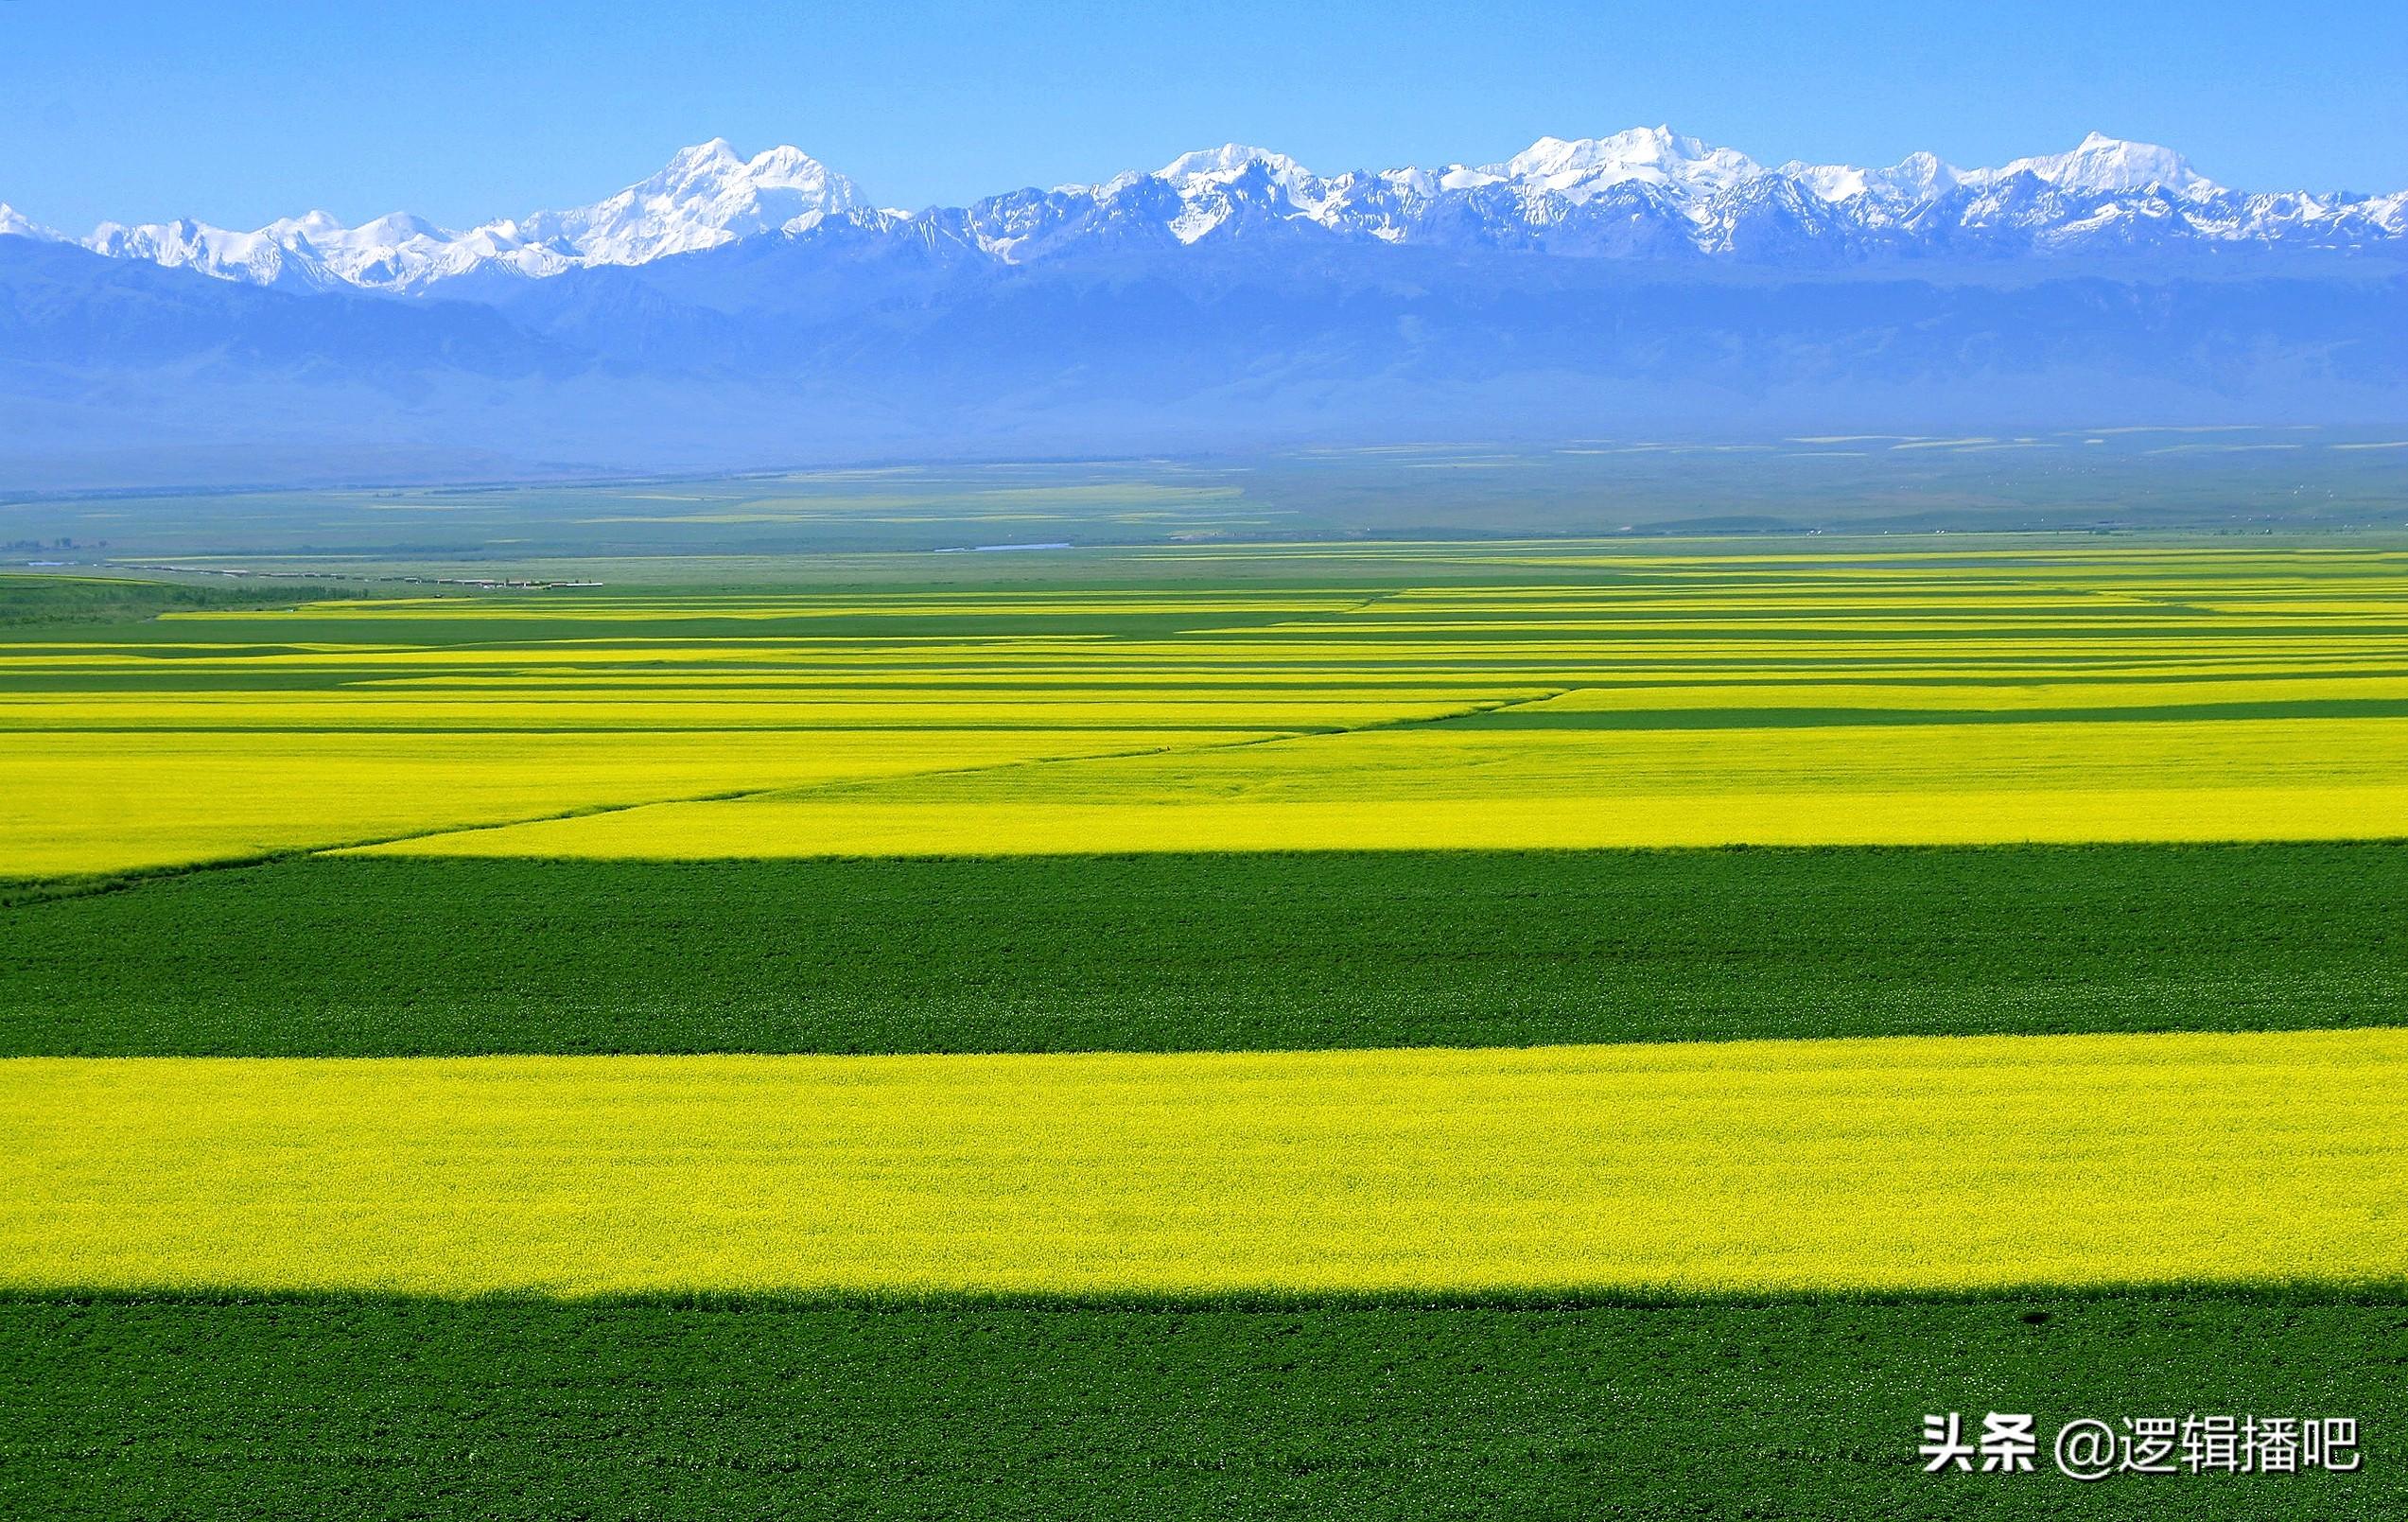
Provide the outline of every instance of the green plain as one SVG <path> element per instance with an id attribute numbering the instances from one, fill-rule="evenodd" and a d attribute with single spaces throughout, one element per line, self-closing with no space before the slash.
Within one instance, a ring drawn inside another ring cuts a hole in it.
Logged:
<path id="1" fill-rule="evenodd" d="M 0 1302 L 0 1513 L 54 1519 L 416 1518 L 1509 1518 L 1523 1522 L 1694 1518 L 2377 1518 L 2408 1513 L 2408 1303 L 2202 1291 L 1926 1300 L 1555 1304 L 594 1303 L 547 1302 L 16 1300 Z M 2032 1412 L 2046 1442 L 2066 1420 L 2210 1414 L 2355 1417 L 2364 1464 L 2356 1474 L 2120 1476 L 2087 1486 L 2052 1472 L 1925 1474 L 1915 1452 L 1926 1412 Z"/>
<path id="2" fill-rule="evenodd" d="M 0 1054 L 334 1056 L 698 1051 L 913 1052 L 1315 1048 L 1912 1034 L 2301 1028 L 2396 1023 L 2408 1006 L 2408 845 L 2348 844 L 1548 852 L 1408 852 L 675 864 L 315 858 L 150 879 L 111 891 L 28 898 L 0 910 Z"/>

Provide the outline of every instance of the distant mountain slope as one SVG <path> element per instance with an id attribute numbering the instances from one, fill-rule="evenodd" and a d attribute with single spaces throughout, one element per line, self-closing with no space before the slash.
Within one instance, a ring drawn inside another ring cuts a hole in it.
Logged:
<path id="1" fill-rule="evenodd" d="M 199 364 L 249 373 L 280 369 L 404 375 L 431 365 L 501 376 L 536 374 L 565 356 L 487 306 L 457 303 L 400 303 L 353 291 L 298 293 L 200 277 L 187 271 L 95 255 L 70 245 L 0 235 L 0 363 L 51 363 L 94 370 Z"/>

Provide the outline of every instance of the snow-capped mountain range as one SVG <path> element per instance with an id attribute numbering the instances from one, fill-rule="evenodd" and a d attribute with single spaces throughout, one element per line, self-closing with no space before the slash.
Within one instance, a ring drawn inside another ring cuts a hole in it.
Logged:
<path id="1" fill-rule="evenodd" d="M 591 206 L 487 223 L 463 232 L 445 229 L 408 213 L 394 213 L 352 228 L 322 210 L 277 221 L 254 232 L 235 232 L 186 219 L 131 226 L 105 222 L 79 244 L 108 256 L 144 260 L 265 286 L 348 287 L 404 291 L 477 270 L 495 267 L 537 279 L 585 266 L 638 264 L 760 234 L 803 232 L 826 218 L 866 209 L 853 184 L 794 148 L 776 148 L 746 161 L 720 139 L 678 152 L 659 173 Z M 0 203 L 0 233 L 66 240 Z"/>
<path id="2" fill-rule="evenodd" d="M 1776 168 L 1659 126 L 1581 140 L 1544 138 L 1502 163 L 1317 175 L 1283 154 L 1238 145 L 1185 154 L 1153 173 L 990 197 L 969 206 L 908 213 L 875 207 L 851 181 L 790 146 L 745 158 L 721 138 L 679 151 L 659 173 L 593 205 L 450 231 L 400 212 L 352 227 L 321 211 L 240 233 L 188 220 L 100 227 L 80 240 L 38 226 L 0 202 L 0 234 L 73 243 L 96 253 L 272 288 L 423 292 L 470 273 L 543 279 L 584 268 L 636 266 L 752 239 L 841 234 L 942 247 L 1010 267 L 1082 250 L 1146 249 L 1280 236 L 1602 257 L 1818 268 L 1936 258 L 1969 260 L 2260 249 L 2408 254 L 2408 193 L 2370 196 L 2238 192 L 2214 184 L 2171 149 L 2092 134 L 2069 151 L 1963 171 L 1921 152 L 1885 169 L 1787 163 Z"/>
<path id="3" fill-rule="evenodd" d="M 356 226 L 319 212 L 241 233 L 179 220 L 63 237 L 0 208 L 0 487 L 451 479 L 503 473 L 766 468 L 816 461 L 1154 451 L 1477 438 L 1581 440 L 1648 430 L 1736 434 L 2007 433 L 2039 428 L 2351 424 L 2408 439 L 2408 195 L 2249 194 L 2217 184 L 2168 149 L 2092 135 L 2069 151 L 1964 170 L 1920 153 L 1885 168 L 1761 162 L 1657 127 L 1590 139 L 1544 139 L 1503 162 L 1321 175 L 1281 154 L 1237 145 L 1181 155 L 1158 170 L 910 212 L 884 208 L 845 177 L 788 147 L 747 157 L 713 140 L 598 204 L 453 231 L 398 213 Z"/>

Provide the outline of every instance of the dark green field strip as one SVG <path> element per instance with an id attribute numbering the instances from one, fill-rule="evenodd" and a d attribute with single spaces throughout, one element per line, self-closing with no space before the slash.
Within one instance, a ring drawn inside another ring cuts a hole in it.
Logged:
<path id="1" fill-rule="evenodd" d="M 586 1304 L 535 1302 L 0 1302 L 0 1513 L 29 1518 L 2375 1518 L 2408 1514 L 2408 1303 L 2205 1292 L 1882 1302 L 1816 1300 L 1590 1306 L 826 1304 Z M 2355 1473 L 2119 1475 L 2088 1486 L 2057 1474 L 2045 1448 L 2033 1474 L 1924 1473 L 1916 1451 L 1926 1412 L 2030 1412 L 2047 1442 L 2066 1421 L 2207 1415 L 2356 1418 L 2363 1466 Z"/>
<path id="2" fill-rule="evenodd" d="M 0 910 L 0 1055 L 391 1055 L 553 1052 L 1157 1050 L 1537 1043 L 1750 1037 L 2325 1027 L 2399 1023 L 2408 1006 L 2408 846 L 2361 844 L 1224 855 L 674 864 L 319 858 L 148 879 L 120 890 L 29 901 Z"/>

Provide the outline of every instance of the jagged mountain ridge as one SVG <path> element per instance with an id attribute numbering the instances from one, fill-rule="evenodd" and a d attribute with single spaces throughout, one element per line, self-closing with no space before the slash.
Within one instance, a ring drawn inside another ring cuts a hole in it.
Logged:
<path id="1" fill-rule="evenodd" d="M 1185 154 L 1154 173 L 989 197 L 966 207 L 907 213 L 875 207 L 852 182 L 792 147 L 743 157 L 722 138 L 681 150 L 661 172 L 591 206 L 451 231 L 401 213 L 351 227 L 320 211 L 242 234 L 187 220 L 102 228 L 71 241 L 0 205 L 0 233 L 79 242 L 93 252 L 283 289 L 428 292 L 465 277 L 544 279 L 580 269 L 644 264 L 751 240 L 833 235 L 931 247 L 1003 265 L 1286 236 L 1310 241 L 1527 252 L 1565 256 L 1820 269 L 1922 261 L 2272 252 L 2408 254 L 2408 197 L 2242 193 L 2214 184 L 2171 149 L 2092 134 L 2071 151 L 1963 171 L 1921 152 L 1885 169 L 1789 163 L 1775 167 L 1658 126 L 1586 140 L 1544 139 L 1502 163 L 1318 175 L 1277 152 L 1238 145 Z"/>
<path id="2" fill-rule="evenodd" d="M 537 279 L 585 267 L 637 264 L 762 234 L 804 232 L 825 217 L 867 209 L 853 183 L 791 147 L 774 149 L 746 160 L 719 138 L 678 152 L 661 172 L 593 205 L 452 231 L 400 212 L 350 228 L 322 210 L 243 234 L 185 219 L 132 227 L 105 222 L 87 238 L 70 241 L 0 204 L 0 233 L 76 242 L 94 252 L 270 287 L 408 291 L 490 268 Z"/>

